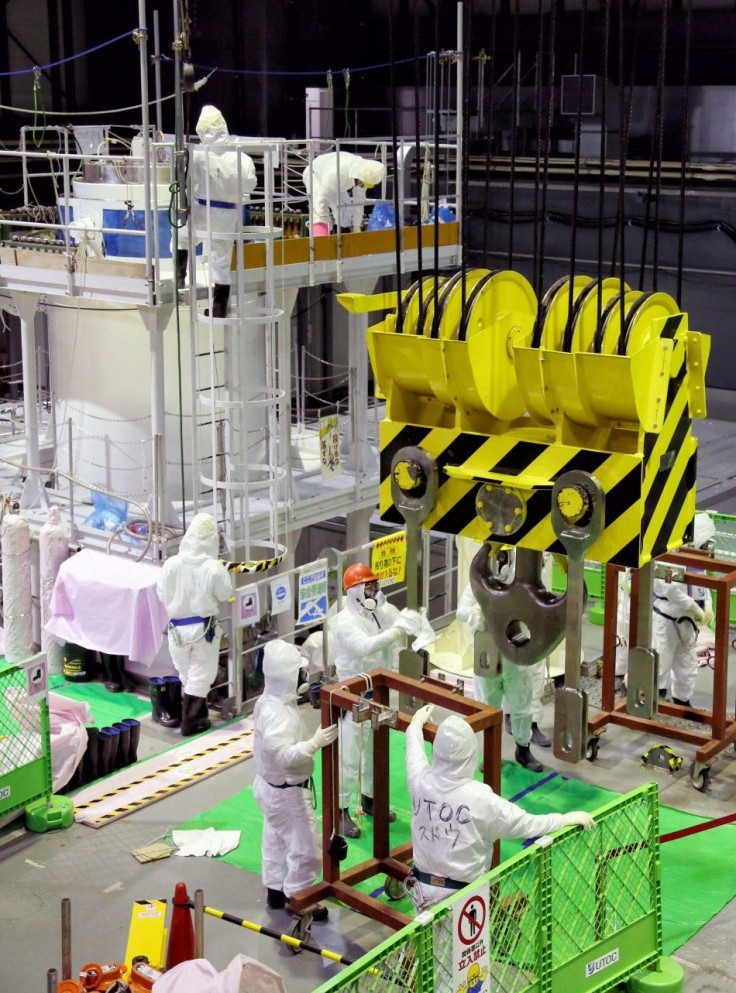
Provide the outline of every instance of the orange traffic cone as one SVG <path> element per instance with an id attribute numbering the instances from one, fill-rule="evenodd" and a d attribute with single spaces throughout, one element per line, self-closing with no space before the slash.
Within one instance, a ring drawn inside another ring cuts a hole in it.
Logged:
<path id="1" fill-rule="evenodd" d="M 185 883 L 181 882 L 176 884 L 173 902 L 166 961 L 166 971 L 182 962 L 194 959 L 194 931 L 190 904 Z"/>

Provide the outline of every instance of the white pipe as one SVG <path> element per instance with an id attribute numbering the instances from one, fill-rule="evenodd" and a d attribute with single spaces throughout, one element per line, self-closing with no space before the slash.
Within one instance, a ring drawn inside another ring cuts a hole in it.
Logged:
<path id="1" fill-rule="evenodd" d="M 138 0 L 138 38 L 140 62 L 140 76 L 142 108 L 143 158 L 145 257 L 146 261 L 148 301 L 149 305 L 154 302 L 154 283 L 152 262 L 150 165 L 151 153 L 148 95 L 148 57 L 146 9 L 145 0 Z"/>
<path id="2" fill-rule="evenodd" d="M 33 650 L 32 602 L 30 550 L 30 531 L 28 523 L 20 514 L 6 514 L 3 522 L 1 540 L 2 552 L 4 612 L 5 658 L 11 664 L 17 663 L 29 657 Z"/>

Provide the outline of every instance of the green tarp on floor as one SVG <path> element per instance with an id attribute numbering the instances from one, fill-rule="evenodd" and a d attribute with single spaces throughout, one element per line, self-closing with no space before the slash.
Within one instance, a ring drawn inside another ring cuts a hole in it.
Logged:
<path id="1" fill-rule="evenodd" d="M 736 825 L 727 825 L 708 832 L 666 843 L 661 849 L 662 875 L 663 938 L 665 955 L 680 947 L 736 895 L 736 873 L 730 870 L 736 863 Z M 260 842 L 262 819 L 250 787 L 179 826 L 185 828 L 241 829 L 241 845 L 222 860 L 259 876 L 261 868 Z M 619 796 L 614 792 L 557 775 L 520 799 L 520 806 L 532 813 L 581 809 L 594 810 Z M 392 755 L 390 793 L 397 820 L 390 828 L 391 846 L 398 845 L 410 838 L 410 803 L 403 769 L 404 735 L 391 732 Z M 504 762 L 502 769 L 502 792 L 505 797 L 513 797 L 546 776 L 535 775 L 512 763 Z M 663 805 L 660 809 L 660 834 L 666 834 L 707 820 Z M 372 856 L 372 837 L 369 827 L 361 839 L 350 842 L 346 868 Z M 522 842 L 506 841 L 502 843 L 502 860 L 521 850 Z M 361 884 L 360 889 L 370 893 L 381 887 L 384 877 L 378 876 Z M 412 905 L 405 899 L 393 905 L 410 914 Z M 319 762 L 316 779 L 319 790 Z"/>
<path id="2" fill-rule="evenodd" d="M 143 714 L 150 712 L 150 703 L 129 692 L 111 693 L 99 682 L 70 683 L 61 675 L 54 675 L 49 678 L 49 689 L 71 699 L 88 703 L 93 716 L 93 721 L 98 727 L 109 726 L 126 718 L 138 718 Z"/>

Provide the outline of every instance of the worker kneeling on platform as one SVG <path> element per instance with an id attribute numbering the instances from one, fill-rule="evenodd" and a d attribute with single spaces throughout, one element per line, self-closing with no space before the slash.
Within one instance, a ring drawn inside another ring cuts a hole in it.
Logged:
<path id="1" fill-rule="evenodd" d="M 298 708 L 297 698 L 304 690 L 306 675 L 302 671 L 303 659 L 297 647 L 279 639 L 266 643 L 263 656 L 264 691 L 254 707 L 255 767 L 254 795 L 264 819 L 262 842 L 262 880 L 267 889 L 267 906 L 272 909 L 288 909 L 289 898 L 313 882 L 321 870 L 321 848 L 313 800 L 314 757 L 317 751 L 337 740 L 337 725 L 319 729 L 310 737 Z M 319 905 L 309 910 L 312 920 L 322 921 L 328 918 L 327 908 Z"/>
<path id="2" fill-rule="evenodd" d="M 474 779 L 477 753 L 475 735 L 469 725 L 460 717 L 452 714 L 440 724 L 434 741 L 432 764 L 426 758 L 422 728 L 431 719 L 433 707 L 427 704 L 416 712 L 406 732 L 406 766 L 408 786 L 412 802 L 412 835 L 414 864 L 410 894 L 417 913 L 429 908 L 477 879 L 489 870 L 494 842 L 502 838 L 519 839 L 541 836 L 562 827 L 578 825 L 589 831 L 595 824 L 592 815 L 582 811 L 533 815 L 495 794 L 490 786 Z"/>
<path id="3" fill-rule="evenodd" d="M 343 576 L 343 588 L 346 594 L 343 608 L 328 624 L 333 643 L 337 679 L 343 681 L 377 668 L 393 669 L 394 650 L 406 634 L 418 635 L 422 625 L 421 615 L 417 611 L 406 609 L 400 611 L 386 600 L 379 588 L 379 578 L 365 563 L 348 566 Z M 349 809 L 355 788 L 360 781 L 361 804 L 363 813 L 373 816 L 373 742 L 369 722 L 355 723 L 347 712 L 342 720 L 340 740 L 341 756 L 339 794 L 340 816 L 339 834 L 349 838 L 360 838 L 361 830 L 351 818 Z M 396 821 L 395 812 L 389 812 L 389 821 Z"/>

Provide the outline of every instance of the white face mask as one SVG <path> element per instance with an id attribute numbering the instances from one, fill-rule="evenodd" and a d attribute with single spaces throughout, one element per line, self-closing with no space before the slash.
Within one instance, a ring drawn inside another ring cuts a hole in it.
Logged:
<path id="1" fill-rule="evenodd" d="M 377 608 L 378 604 L 376 599 L 372 597 L 365 597 L 363 600 L 363 607 L 369 611 L 373 611 Z"/>

